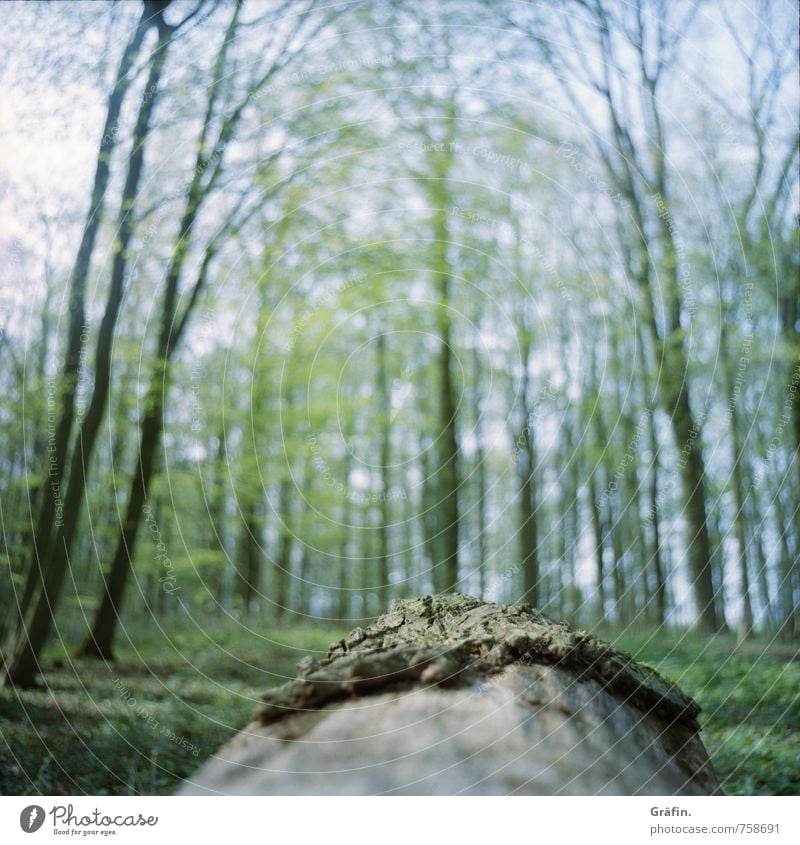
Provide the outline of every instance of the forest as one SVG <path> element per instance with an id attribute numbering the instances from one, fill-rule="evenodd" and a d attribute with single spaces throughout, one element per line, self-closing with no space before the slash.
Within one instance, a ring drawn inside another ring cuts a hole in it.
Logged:
<path id="1" fill-rule="evenodd" d="M 797 7 L 791 0 L 440 0 L 432 4 L 399 0 L 139 0 L 2 4 L 0 371 L 0 793 L 167 793 L 243 723 L 262 690 L 293 676 L 292 664 L 385 612 L 394 599 L 457 592 L 504 604 L 528 603 L 554 619 L 600 633 L 681 683 L 704 706 L 706 743 L 724 787 L 740 794 L 800 794 L 800 286 Z"/>

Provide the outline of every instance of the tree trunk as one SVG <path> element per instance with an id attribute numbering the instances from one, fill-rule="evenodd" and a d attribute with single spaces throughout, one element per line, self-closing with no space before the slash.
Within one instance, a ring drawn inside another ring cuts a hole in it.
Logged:
<path id="1" fill-rule="evenodd" d="M 114 331 L 122 299 L 127 252 L 134 225 L 132 210 L 137 195 L 142 171 L 145 142 L 157 96 L 154 92 L 141 101 L 132 141 L 132 149 L 118 215 L 118 243 L 114 258 L 108 301 L 98 337 L 95 361 L 95 382 L 90 406 L 79 430 L 70 463 L 71 471 L 60 517 L 55 520 L 55 536 L 47 544 L 46 565 L 32 567 L 22 603 L 23 613 L 4 667 L 4 675 L 17 685 L 31 685 L 38 671 L 38 658 L 50 632 L 68 568 L 96 439 L 106 408 L 110 378 L 110 359 Z M 136 53 L 147 28 L 154 23 L 159 27 L 159 38 L 153 52 L 147 90 L 157 92 L 172 32 L 164 23 L 161 14 L 166 3 L 147 5 L 143 18 L 147 17 L 147 25 L 140 35 L 138 28 L 132 40 Z M 68 439 L 74 420 L 75 383 L 65 394 L 60 426 Z M 91 251 L 90 243 L 85 266 L 77 275 L 80 303 L 75 306 L 83 310 L 83 294 Z M 101 180 L 104 194 L 108 178 L 108 162 Z M 56 453 L 66 455 L 66 444 L 56 443 Z M 99 208 L 96 220 L 91 220 L 87 230 L 99 224 Z M 108 111 L 119 114 L 121 101 Z M 126 60 L 124 55 L 120 68 L 127 75 Z M 73 340 L 68 340 L 68 350 L 72 350 Z M 79 335 L 85 331 L 82 320 Z M 80 256 L 75 268 L 81 268 Z M 78 353 L 83 344 L 79 337 Z M 59 473 L 59 486 L 64 474 Z"/>
<path id="2" fill-rule="evenodd" d="M 665 568 L 662 557 L 660 521 L 660 509 L 658 499 L 658 471 L 659 467 L 658 446 L 654 409 L 648 409 L 648 423 L 649 443 L 651 455 L 651 465 L 649 469 L 649 484 L 648 489 L 651 527 L 652 531 L 652 543 L 650 557 L 652 565 L 655 589 L 654 594 L 655 607 L 656 611 L 655 621 L 660 626 L 665 625 L 667 614 L 667 598 Z"/>
<path id="3" fill-rule="evenodd" d="M 304 660 L 297 679 L 267 693 L 252 722 L 183 785 L 180 794 L 359 794 L 689 795 L 718 794 L 721 790 L 699 735 L 698 706 L 677 687 L 605 642 L 551 621 L 527 605 L 499 607 L 467 596 L 450 594 L 398 601 L 374 625 L 332 645 L 326 661 Z"/>
<path id="4" fill-rule="evenodd" d="M 476 402 L 476 418 L 475 425 L 476 453 L 475 457 L 478 506 L 477 504 L 478 538 L 477 548 L 478 554 L 479 594 L 481 598 L 486 598 L 487 582 L 488 552 L 488 492 L 486 463 L 487 459 L 484 447 L 483 419 L 480 407 Z M 479 369 L 476 355 L 476 378 L 478 378 Z"/>
<path id="5" fill-rule="evenodd" d="M 536 453 L 534 440 L 533 415 L 530 398 L 529 364 L 530 346 L 529 340 L 525 336 L 521 344 L 522 373 L 520 395 L 520 403 L 523 416 L 523 422 L 516 439 L 515 449 L 520 507 L 519 540 L 519 553 L 523 579 L 523 588 L 522 601 L 529 602 L 538 608 L 540 601 L 540 574 L 534 472 L 536 464 Z"/>
<path id="6" fill-rule="evenodd" d="M 341 529 L 341 539 L 338 552 L 339 558 L 338 592 L 337 591 L 336 611 L 337 621 L 342 623 L 351 618 L 352 611 L 351 606 L 350 572 L 351 560 L 349 555 L 352 532 L 351 524 L 352 520 L 352 507 L 349 493 L 348 480 L 350 475 L 352 460 L 352 455 L 349 449 L 345 449 L 343 476 L 343 491 Z"/>
<path id="7" fill-rule="evenodd" d="M 434 178 L 430 183 L 431 197 L 434 208 L 432 272 L 438 295 L 437 324 L 439 335 L 438 377 L 440 391 L 437 482 L 439 497 L 438 503 L 441 559 L 434 561 L 434 582 L 438 593 L 455 591 L 459 582 L 459 553 L 460 531 L 459 494 L 460 481 L 457 424 L 457 407 L 452 376 L 452 319 L 450 311 L 450 279 L 448 209 L 452 203 L 448 181 L 453 161 L 452 145 L 448 142 L 442 144 L 443 152 L 434 154 Z M 451 94 L 448 104 L 447 135 L 451 141 L 455 130 L 455 95 Z"/>
<path id="8" fill-rule="evenodd" d="M 390 588 L 389 526 L 390 522 L 390 509 L 389 505 L 390 479 L 391 401 L 391 397 L 388 385 L 387 370 L 386 335 L 380 329 L 377 338 L 377 390 L 380 439 L 380 452 L 379 459 L 381 491 L 380 514 L 380 523 L 378 527 L 378 595 L 381 608 L 389 605 Z"/>
<path id="9" fill-rule="evenodd" d="M 419 515 L 422 525 L 423 546 L 426 559 L 429 564 L 430 579 L 435 592 L 438 577 L 437 563 L 441 558 L 441 533 L 439 523 L 439 512 L 437 507 L 438 497 L 437 481 L 433 467 L 433 461 L 427 447 L 421 446 L 419 453 L 419 458 L 422 480 L 421 504 Z"/>
<path id="10" fill-rule="evenodd" d="M 280 482 L 279 497 L 279 536 L 277 554 L 275 564 L 275 608 L 276 618 L 279 622 L 284 619 L 289 608 L 289 601 L 293 536 L 291 521 L 291 501 L 292 486 L 289 478 L 285 478 Z"/>
<path id="11" fill-rule="evenodd" d="M 748 548 L 746 526 L 746 497 L 743 470 L 743 464 L 745 457 L 741 442 L 737 409 L 737 398 L 734 394 L 735 388 L 725 325 L 723 314 L 720 330 L 720 353 L 723 357 L 722 367 L 726 393 L 730 407 L 730 415 L 729 419 L 732 451 L 731 457 L 732 465 L 730 480 L 733 494 L 735 512 L 733 518 L 733 527 L 737 544 L 740 587 L 740 596 L 742 603 L 742 617 L 739 627 L 739 636 L 743 639 L 751 636 L 753 628 L 753 617 L 750 580 L 748 569 Z"/>
<path id="12" fill-rule="evenodd" d="M 780 564 L 779 573 L 779 594 L 781 598 L 779 636 L 786 641 L 791 641 L 800 636 L 800 569 L 797 552 L 798 534 L 793 532 L 799 516 L 797 508 L 791 513 L 787 512 L 780 495 L 776 495 L 774 499 L 775 527 L 779 537 Z M 795 545 L 794 556 L 789 544 L 791 536 Z"/>
<path id="13" fill-rule="evenodd" d="M 114 85 L 107 100 L 106 117 L 102 132 L 89 208 L 83 233 L 69 281 L 69 317 L 65 360 L 61 378 L 61 411 L 48 456 L 47 479 L 52 495 L 43 495 L 34 538 L 29 575 L 20 605 L 23 614 L 27 612 L 37 586 L 44 578 L 53 545 L 53 526 L 60 524 L 60 488 L 66 472 L 67 454 L 75 416 L 75 398 L 86 324 L 85 307 L 85 291 L 94 247 L 102 219 L 110 173 L 110 165 L 119 132 L 119 120 L 125 97 L 132 81 L 129 76 L 150 26 L 160 22 L 164 2 L 145 2 L 141 17 L 122 55 Z M 30 681 L 19 673 L 19 682 Z"/>
<path id="14" fill-rule="evenodd" d="M 248 492 L 248 500 L 243 510 L 239 554 L 236 562 L 239 579 L 239 594 L 241 598 L 244 612 L 247 616 L 251 615 L 257 610 L 260 603 L 262 554 L 261 549 L 261 524 L 258 512 L 258 503 Z"/>
<path id="15" fill-rule="evenodd" d="M 605 567 L 604 562 L 604 531 L 598 499 L 597 480 L 596 468 L 592 468 L 589 473 L 587 492 L 588 493 L 594 544 L 595 569 L 598 615 L 598 623 L 605 623 L 606 619 Z"/>
<path id="16" fill-rule="evenodd" d="M 138 532 L 164 425 L 164 404 L 169 388 L 172 358 L 206 281 L 210 263 L 215 254 L 214 240 L 208 244 L 185 308 L 178 320 L 177 307 L 180 280 L 187 257 L 192 233 L 203 202 L 210 193 L 217 168 L 203 185 L 202 179 L 207 167 L 207 140 L 226 64 L 226 56 L 237 25 L 241 7 L 237 4 L 217 56 L 205 117 L 198 143 L 193 174 L 187 191 L 177 237 L 166 273 L 156 354 L 146 397 L 144 414 L 141 422 L 139 450 L 131 484 L 127 509 L 109 574 L 91 630 L 82 650 L 83 655 L 113 660 L 113 636 L 120 616 L 126 586 L 133 563 Z M 217 148 L 224 147 L 234 126 L 226 120 L 220 130 Z"/>
<path id="17" fill-rule="evenodd" d="M 83 655 L 110 661 L 114 659 L 113 650 L 113 639 L 122 609 L 126 584 L 134 557 L 137 535 L 155 463 L 156 454 L 160 439 L 163 408 L 161 391 L 151 391 L 148 398 L 148 408 L 142 423 L 139 451 L 125 516 L 109 575 L 105 580 L 103 594 L 88 637 L 81 651 Z"/>
<path id="18" fill-rule="evenodd" d="M 679 464 L 681 475 L 687 527 L 687 553 L 695 598 L 697 617 L 696 628 L 703 633 L 717 633 L 724 629 L 724 619 L 720 619 L 716 607 L 716 593 L 714 585 L 712 552 L 707 521 L 705 493 L 705 469 L 700 447 L 701 425 L 693 419 L 687 388 L 685 383 L 680 390 L 671 418 L 676 441 L 679 451 Z"/>
<path id="19" fill-rule="evenodd" d="M 60 523 L 60 490 L 66 469 L 67 453 L 75 416 L 75 398 L 86 324 L 85 309 L 85 290 L 95 243 L 102 219 L 110 173 L 110 165 L 119 130 L 119 119 L 124 101 L 132 80 L 128 78 L 147 33 L 154 22 L 152 5 L 146 3 L 139 21 L 122 55 L 113 87 L 107 101 L 105 121 L 102 132 L 89 208 L 81 240 L 69 280 L 69 317 L 65 358 L 61 379 L 61 411 L 52 438 L 45 475 L 52 495 L 43 494 L 33 538 L 29 570 L 19 607 L 21 615 L 19 629 L 12 630 L 6 653 L 12 653 L 20 634 L 24 634 L 24 616 L 30 605 L 36 588 L 44 579 L 50 555 L 54 522 Z M 23 678 L 20 672 L 18 683 L 29 683 L 33 677 Z"/>

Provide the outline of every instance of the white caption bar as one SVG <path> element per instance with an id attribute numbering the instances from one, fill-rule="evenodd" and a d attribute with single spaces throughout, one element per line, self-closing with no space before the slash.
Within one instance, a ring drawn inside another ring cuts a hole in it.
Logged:
<path id="1" fill-rule="evenodd" d="M 0 842 L 27 843 L 90 839 L 124 843 L 276 843 L 345 843 L 355 845 L 424 845 L 436 841 L 469 845 L 496 845 L 508 837 L 531 845 L 542 842 L 579 843 L 583 842 L 640 845 L 647 843 L 718 843 L 724 845 L 735 843 L 800 843 L 800 798 L 734 797 L 701 798 L 453 797 L 296 798 L 292 797 L 229 798 L 225 797 L 22 797 L 0 797 Z"/>

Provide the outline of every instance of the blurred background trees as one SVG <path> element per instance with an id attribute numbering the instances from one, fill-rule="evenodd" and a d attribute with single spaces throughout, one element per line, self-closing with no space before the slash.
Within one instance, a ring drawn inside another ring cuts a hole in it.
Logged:
<path id="1" fill-rule="evenodd" d="M 59 637 L 88 654 L 112 659 L 115 641 L 149 619 L 168 627 L 218 621 L 247 626 L 364 623 L 395 597 L 453 589 L 501 601 L 525 600 L 581 624 L 697 626 L 701 630 L 800 635 L 800 387 L 796 9 L 784 0 L 746 4 L 599 1 L 526 4 L 453 0 L 426 7 L 397 1 L 327 7 L 312 0 L 244 3 L 177 0 L 169 4 L 11 5 L 6 9 L 5 109 L 0 357 L 3 657 L 5 677 L 30 684 L 48 638 Z"/>

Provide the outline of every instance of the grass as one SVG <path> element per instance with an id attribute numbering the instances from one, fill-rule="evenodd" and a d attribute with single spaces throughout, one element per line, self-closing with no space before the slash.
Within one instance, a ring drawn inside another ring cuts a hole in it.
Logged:
<path id="1" fill-rule="evenodd" d="M 304 654 L 322 651 L 343 632 L 305 629 L 291 631 L 267 631 L 254 635 L 232 627 L 217 629 L 211 626 L 164 638 L 145 631 L 120 647 L 117 662 L 112 665 L 89 659 L 73 660 L 60 648 L 49 653 L 44 677 L 47 687 L 0 695 L 0 794 L 167 794 L 248 721 L 264 689 L 296 676 L 295 665 Z"/>
<path id="2" fill-rule="evenodd" d="M 737 795 L 800 795 L 800 653 L 796 646 L 754 641 L 738 645 L 732 636 L 703 637 L 660 634 L 652 636 L 621 636 L 615 643 L 678 684 L 701 705 L 702 738 L 726 793 Z"/>
<path id="3" fill-rule="evenodd" d="M 322 651 L 343 632 L 334 630 L 302 629 L 253 633 L 237 627 L 210 627 L 186 629 L 168 639 L 151 629 L 120 646 L 118 663 L 110 665 L 90 660 L 71 660 L 62 649 L 54 648 L 46 659 L 46 687 L 0 696 L 0 794 L 167 794 L 246 722 L 264 689 L 295 676 L 295 663 L 305 654 Z M 703 638 L 663 632 L 655 636 L 623 634 L 609 638 L 678 684 L 702 705 L 703 739 L 728 794 L 800 794 L 800 664 L 796 650 L 753 642 L 739 649 L 730 637 Z"/>

